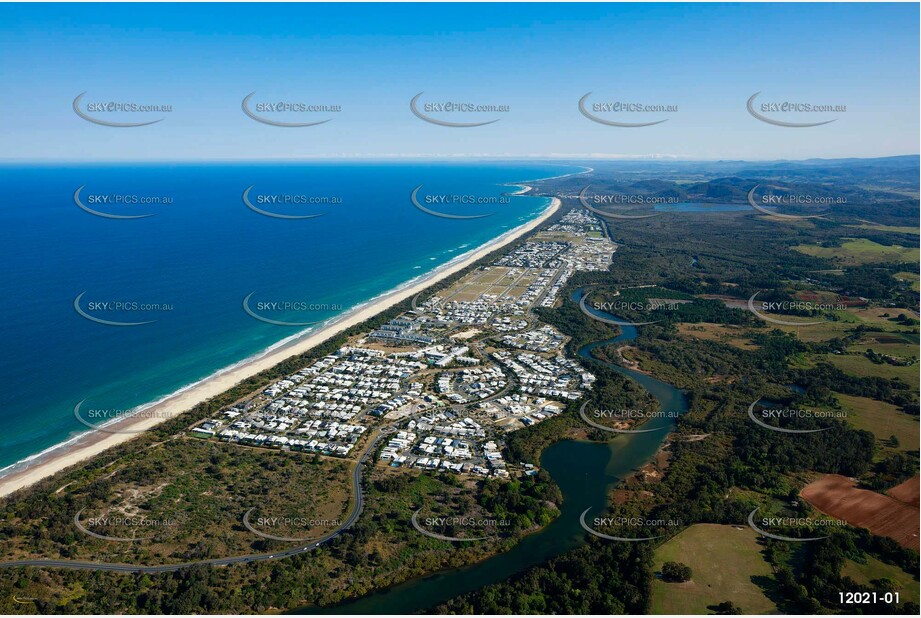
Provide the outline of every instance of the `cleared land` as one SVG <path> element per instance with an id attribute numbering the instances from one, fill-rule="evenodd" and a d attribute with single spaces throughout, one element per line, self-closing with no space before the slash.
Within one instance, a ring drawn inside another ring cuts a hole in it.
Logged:
<path id="1" fill-rule="evenodd" d="M 848 265 L 856 265 L 880 262 L 919 262 L 919 249 L 914 247 L 904 247 L 896 245 L 888 246 L 879 244 L 865 238 L 853 238 L 847 240 L 839 247 L 824 247 L 817 245 L 801 245 L 794 247 L 795 251 L 818 257 L 836 260 Z"/>
<path id="2" fill-rule="evenodd" d="M 895 365 L 886 362 L 874 363 L 865 354 L 871 348 L 877 355 L 889 355 L 903 362 L 911 362 L 912 357 L 918 357 L 918 333 L 910 332 L 918 327 L 899 324 L 896 320 L 900 314 L 911 314 L 907 309 L 872 307 L 863 307 L 834 312 L 837 319 L 804 326 L 770 325 L 786 332 L 793 333 L 803 342 L 819 342 L 851 335 L 856 327 L 862 326 L 865 330 L 859 340 L 848 346 L 844 354 L 813 355 L 813 359 L 827 361 L 851 375 L 899 378 L 918 389 L 919 385 L 918 363 Z M 779 314 L 768 314 L 783 319 L 791 319 Z M 807 321 L 809 318 L 792 318 Z"/>
<path id="3" fill-rule="evenodd" d="M 911 341 L 913 336 L 916 344 L 918 335 L 909 332 L 913 327 L 905 327 L 891 320 L 901 313 L 910 313 L 905 309 L 870 307 L 856 308 L 852 307 L 845 310 L 834 311 L 835 321 L 822 321 L 817 324 L 798 326 L 770 325 L 788 332 L 795 332 L 802 341 L 824 341 L 834 337 L 842 336 L 862 324 L 867 330 L 867 336 L 887 335 L 900 338 L 904 341 Z M 819 318 L 785 316 L 781 314 L 762 311 L 766 315 L 776 317 L 783 320 L 808 322 L 819 321 Z"/>
<path id="4" fill-rule="evenodd" d="M 895 405 L 866 398 L 835 393 L 836 397 L 847 414 L 847 422 L 855 428 L 865 430 L 874 434 L 886 450 L 897 451 L 910 451 L 917 450 L 921 435 L 918 419 L 902 411 Z M 888 446 L 887 442 L 894 434 L 900 443 L 897 448 Z"/>
<path id="5" fill-rule="evenodd" d="M 918 507 L 919 505 L 919 492 L 921 492 L 921 484 L 919 484 L 919 475 L 909 479 L 887 491 L 888 495 L 904 503 Z"/>
<path id="6" fill-rule="evenodd" d="M 484 294 L 494 295 L 501 300 L 516 300 L 526 291 L 528 286 L 536 279 L 533 269 L 502 267 L 493 266 L 488 270 L 476 271 L 461 279 L 447 290 L 438 294 L 444 301 L 469 302 L 478 300 Z"/>
<path id="7" fill-rule="evenodd" d="M 711 524 L 697 524 L 688 528 L 658 548 L 654 558 L 654 569 L 659 572 L 663 564 L 669 561 L 680 562 L 692 567 L 692 580 L 682 583 L 668 583 L 655 578 L 652 587 L 651 614 L 712 614 L 712 606 L 729 600 L 744 613 L 751 614 L 775 613 L 779 610 L 755 581 L 762 582 L 769 586 L 774 585 L 771 568 L 762 556 L 757 533 L 748 528 Z"/>
<path id="8" fill-rule="evenodd" d="M 803 488 L 801 496 L 819 510 L 824 513 L 845 521 L 854 526 L 868 529 L 871 533 L 892 538 L 901 545 L 919 551 L 919 510 L 917 506 L 910 505 L 883 494 L 857 488 L 853 481 L 843 476 L 831 474 L 826 475 Z"/>
<path id="9" fill-rule="evenodd" d="M 862 354 L 857 352 L 846 354 L 833 354 L 821 355 L 817 357 L 829 362 L 846 373 L 857 376 L 873 376 L 890 379 L 898 377 L 907 383 L 913 386 L 916 392 L 919 386 L 919 364 L 901 366 L 884 363 L 875 363 Z M 876 352 L 883 353 L 879 346 L 871 346 Z"/>
<path id="10" fill-rule="evenodd" d="M 887 232 L 910 234 L 919 235 L 919 229 L 915 227 L 905 226 L 892 226 L 877 224 L 862 224 L 860 225 L 849 225 L 845 227 Z"/>
<path id="11" fill-rule="evenodd" d="M 857 583 L 873 588 L 872 581 L 884 578 L 892 580 L 896 585 L 895 590 L 899 592 L 901 601 L 919 603 L 919 583 L 912 575 L 893 565 L 886 564 L 871 556 L 867 556 L 865 565 L 848 559 L 842 569 L 842 575 L 850 577 Z"/>
<path id="12" fill-rule="evenodd" d="M 919 279 L 919 274 L 914 272 L 899 272 L 894 275 L 895 278 L 902 281 L 906 281 L 910 282 L 910 286 L 912 290 L 917 291 L 921 290 L 921 279 Z"/>
<path id="13" fill-rule="evenodd" d="M 747 329 L 738 326 L 712 323 L 679 323 L 678 328 L 680 334 L 708 341 L 714 341 L 730 345 L 743 350 L 753 350 L 759 347 L 751 341 L 747 334 Z"/>

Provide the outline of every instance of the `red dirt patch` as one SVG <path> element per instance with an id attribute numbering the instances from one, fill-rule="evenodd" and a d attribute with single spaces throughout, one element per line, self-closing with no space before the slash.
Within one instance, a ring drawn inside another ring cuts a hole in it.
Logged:
<path id="1" fill-rule="evenodd" d="M 919 507 L 919 480 L 920 476 L 915 476 L 894 487 L 886 492 L 890 497 L 917 508 Z"/>
<path id="2" fill-rule="evenodd" d="M 853 481 L 844 476 L 829 474 L 803 488 L 801 496 L 823 513 L 845 521 L 852 525 L 868 529 L 871 533 L 892 538 L 901 545 L 915 550 L 919 550 L 919 508 L 888 496 L 867 490 L 858 489 Z M 917 481 L 915 481 L 914 495 L 917 502 Z M 897 491 L 903 484 L 889 491 Z M 899 495 L 908 495 L 900 490 Z"/>

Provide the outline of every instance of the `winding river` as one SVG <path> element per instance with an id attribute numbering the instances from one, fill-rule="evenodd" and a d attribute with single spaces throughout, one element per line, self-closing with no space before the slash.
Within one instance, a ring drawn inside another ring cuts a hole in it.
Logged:
<path id="1" fill-rule="evenodd" d="M 561 489 L 564 499 L 559 517 L 542 530 L 524 538 L 511 550 L 465 568 L 450 570 L 411 580 L 355 600 L 324 608 L 308 607 L 293 612 L 302 614 L 409 614 L 423 611 L 452 598 L 507 579 L 514 575 L 579 546 L 585 542 L 586 532 L 580 527 L 579 516 L 586 508 L 591 507 L 591 516 L 601 515 L 607 505 L 608 493 L 611 487 L 651 460 L 674 425 L 673 414 L 651 419 L 643 425 L 644 429 L 663 427 L 661 431 L 633 434 L 621 434 L 604 443 L 572 440 L 561 441 L 545 449 L 540 462 Z M 682 413 L 687 410 L 687 402 L 681 391 L 648 375 L 616 365 L 605 363 L 610 368 L 633 379 L 650 392 L 659 402 L 661 410 Z M 591 362 L 602 362 L 590 356 L 593 349 L 607 344 L 631 341 L 637 337 L 636 327 L 622 326 L 620 336 L 586 345 L 577 353 Z M 577 303 L 581 300 L 583 289 L 573 292 L 572 300 Z M 590 309 L 599 316 L 615 319 L 611 314 Z"/>

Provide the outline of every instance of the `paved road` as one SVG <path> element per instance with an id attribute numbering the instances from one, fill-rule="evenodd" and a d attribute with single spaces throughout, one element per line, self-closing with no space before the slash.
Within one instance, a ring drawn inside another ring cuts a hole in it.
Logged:
<path id="1" fill-rule="evenodd" d="M 271 553 L 244 555 L 174 564 L 154 566 L 146 566 L 72 560 L 25 560 L 0 562 L 0 568 L 33 567 L 58 568 L 136 573 L 155 573 L 172 572 L 196 566 L 223 566 L 235 564 L 276 560 L 308 552 L 336 538 L 355 523 L 363 510 L 364 502 L 364 494 L 362 484 L 362 472 L 363 464 L 374 451 L 378 443 L 392 432 L 392 427 L 386 427 L 371 441 L 358 461 L 353 472 L 352 484 L 355 501 L 352 510 L 340 527 L 324 536 L 311 541 L 306 545 Z"/>

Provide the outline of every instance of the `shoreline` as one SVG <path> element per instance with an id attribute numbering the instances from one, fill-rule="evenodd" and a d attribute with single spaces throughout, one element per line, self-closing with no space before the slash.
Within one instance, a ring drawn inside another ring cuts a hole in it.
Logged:
<path id="1" fill-rule="evenodd" d="M 76 436 L 9 466 L 12 470 L 0 479 L 0 499 L 138 436 L 159 424 L 191 409 L 195 406 L 230 389 L 238 383 L 278 364 L 289 358 L 303 353 L 344 331 L 421 292 L 537 228 L 560 209 L 560 198 L 550 197 L 550 203 L 536 218 L 516 227 L 428 272 L 372 299 L 357 305 L 339 317 L 313 331 L 308 330 L 276 343 L 260 353 L 233 364 L 156 401 L 140 406 L 133 415 L 106 425 L 109 432 L 95 430 Z"/>

